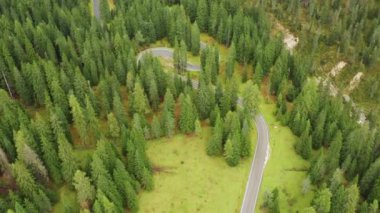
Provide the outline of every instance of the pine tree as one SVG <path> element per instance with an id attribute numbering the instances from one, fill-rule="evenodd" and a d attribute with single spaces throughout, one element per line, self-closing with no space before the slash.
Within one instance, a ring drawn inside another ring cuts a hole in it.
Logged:
<path id="1" fill-rule="evenodd" d="M 325 177 L 326 169 L 326 167 L 324 163 L 324 158 L 325 160 L 323 153 L 321 153 L 316 160 L 316 161 L 311 163 L 310 174 L 310 179 L 314 184 L 322 182 Z"/>
<path id="2" fill-rule="evenodd" d="M 149 98 L 151 105 L 154 110 L 156 110 L 158 109 L 159 101 L 159 97 L 157 85 L 155 80 L 153 78 L 150 82 L 149 87 Z"/>
<path id="3" fill-rule="evenodd" d="M 264 76 L 264 71 L 260 62 L 258 62 L 254 70 L 255 70 L 254 75 L 254 81 L 257 85 L 261 85 L 262 80 Z"/>
<path id="4" fill-rule="evenodd" d="M 241 147 L 240 136 L 238 132 L 234 132 L 231 137 L 228 138 L 224 148 L 224 154 L 226 161 L 229 166 L 235 166 L 239 163 L 241 152 Z"/>
<path id="5" fill-rule="evenodd" d="M 216 155 L 221 155 L 223 151 L 223 131 L 222 118 L 221 120 L 219 113 L 216 118 L 215 125 L 213 128 L 212 136 L 210 140 L 208 141 L 207 146 L 207 154 L 211 156 Z"/>
<path id="6" fill-rule="evenodd" d="M 120 96 L 115 93 L 114 92 L 113 101 L 113 105 L 112 103 L 113 109 L 113 111 L 116 117 L 120 124 L 126 124 L 127 122 L 127 116 L 125 108 L 122 102 L 121 101 Z"/>
<path id="7" fill-rule="evenodd" d="M 37 184 L 34 178 L 26 167 L 21 161 L 17 160 L 16 162 L 12 164 L 12 173 L 15 178 L 17 185 L 22 193 L 27 196 L 33 194 L 33 192 L 37 190 Z"/>
<path id="8" fill-rule="evenodd" d="M 328 213 L 330 212 L 331 200 L 332 194 L 328 188 L 324 188 L 324 189 L 319 190 L 315 196 L 312 201 L 312 205 L 316 211 L 317 212 L 324 213 Z"/>
<path id="9" fill-rule="evenodd" d="M 326 117 L 326 111 L 324 110 L 319 114 L 316 125 L 313 131 L 313 148 L 315 149 L 319 149 L 322 145 L 323 140 L 324 136 L 324 129 Z"/>
<path id="10" fill-rule="evenodd" d="M 196 119 L 194 123 L 195 129 L 195 134 L 199 137 L 203 136 L 202 135 L 202 129 L 201 124 L 199 120 L 200 119 Z"/>
<path id="11" fill-rule="evenodd" d="M 326 158 L 326 172 L 327 170 L 330 174 L 334 171 L 339 167 L 340 158 L 340 154 L 342 146 L 342 134 L 339 130 L 335 135 L 330 147 L 327 153 Z"/>
<path id="12" fill-rule="evenodd" d="M 133 113 L 137 113 L 143 115 L 149 112 L 150 111 L 147 98 L 145 94 L 144 89 L 140 84 L 138 81 L 135 84 L 133 93 L 132 98 L 132 105 L 131 103 Z"/>
<path id="13" fill-rule="evenodd" d="M 155 116 L 154 115 L 151 126 L 153 138 L 160 138 L 162 134 L 161 124 L 160 123 L 159 119 Z"/>
<path id="14" fill-rule="evenodd" d="M 193 105 L 191 100 L 189 96 L 186 96 L 183 100 L 181 104 L 181 110 L 179 124 L 180 129 L 182 133 L 189 134 L 189 133 L 194 131 L 195 127 L 194 125 L 195 119 Z"/>
<path id="15" fill-rule="evenodd" d="M 162 117 L 163 121 L 162 124 L 165 134 L 168 137 L 170 137 L 174 135 L 175 124 L 175 120 L 174 115 L 173 113 L 168 110 L 170 109 L 164 109 Z"/>
<path id="16" fill-rule="evenodd" d="M 26 82 L 24 77 L 16 67 L 14 67 L 13 71 L 13 75 L 15 86 L 17 92 L 20 96 L 27 104 L 31 104 L 32 102 L 32 95 L 27 83 Z"/>
<path id="17" fill-rule="evenodd" d="M 371 193 L 370 193 L 368 198 L 373 201 L 376 200 L 380 200 L 380 177 L 378 177 L 375 182 L 374 186 L 371 191 Z"/>
<path id="18" fill-rule="evenodd" d="M 243 107 L 245 112 L 246 110 L 248 116 L 252 118 L 254 118 L 258 112 L 259 110 L 260 99 L 259 96 L 260 93 L 258 88 L 257 85 L 252 85 L 254 84 L 250 81 L 248 81 L 244 90 L 242 98 L 243 98 Z"/>
<path id="19" fill-rule="evenodd" d="M 73 184 L 77 192 L 77 197 L 78 201 L 81 206 L 81 207 L 86 209 L 90 207 L 91 202 L 94 200 L 95 196 L 95 190 L 94 186 L 91 185 L 91 181 L 90 180 L 86 175 L 86 173 L 80 170 L 77 170 L 74 175 L 73 180 Z"/>
<path id="20" fill-rule="evenodd" d="M 236 159 L 234 155 L 234 147 L 233 143 L 231 139 L 227 139 L 224 149 L 224 155 L 226 160 L 228 164 L 228 165 L 233 166 L 234 166 L 238 163 L 236 163 Z"/>
<path id="21" fill-rule="evenodd" d="M 54 181 L 55 183 L 59 183 L 62 181 L 61 178 L 59 160 L 57 151 L 55 149 L 53 142 L 48 140 L 46 136 L 41 136 L 40 140 L 41 142 L 41 147 L 43 155 L 42 156 L 50 175 Z"/>
<path id="22" fill-rule="evenodd" d="M 191 51 L 194 56 L 195 56 L 199 55 L 200 47 L 200 33 L 198 25 L 195 21 L 191 28 Z"/>
<path id="23" fill-rule="evenodd" d="M 73 115 L 74 124 L 78 132 L 82 142 L 85 144 L 89 143 L 88 142 L 88 137 L 87 124 L 86 117 L 85 113 L 83 109 L 79 103 L 76 97 L 72 94 L 70 94 L 69 97 L 69 101 L 71 109 L 72 117 Z"/>
<path id="24" fill-rule="evenodd" d="M 241 151 L 241 157 L 248 157 L 251 153 L 252 148 L 251 135 L 249 121 L 246 119 L 244 119 L 243 126 L 241 132 L 241 146 L 242 144 Z"/>
<path id="25" fill-rule="evenodd" d="M 22 161 L 25 165 L 30 167 L 36 174 L 37 176 L 41 178 L 47 182 L 49 178 L 48 179 L 48 174 L 46 169 L 44 165 L 35 151 L 30 147 L 28 145 L 26 142 L 27 138 L 28 138 L 26 134 L 23 130 L 19 130 L 15 135 L 15 139 L 14 137 L 15 142 L 18 159 Z"/>
<path id="26" fill-rule="evenodd" d="M 53 82 L 51 84 L 51 94 L 54 104 L 60 106 L 67 119 L 68 117 L 69 119 L 69 103 L 66 95 L 64 91 L 61 87 L 58 81 L 59 80 L 53 80 Z"/>
<path id="27" fill-rule="evenodd" d="M 98 117 L 97 119 L 96 114 L 89 97 L 90 96 L 86 95 L 85 100 L 86 105 L 85 112 L 86 120 L 85 120 L 87 124 L 86 123 L 86 128 L 88 131 L 88 133 L 93 140 L 92 141 L 99 139 L 100 135 L 100 130 Z"/>
<path id="28" fill-rule="evenodd" d="M 74 154 L 73 149 L 71 145 L 63 134 L 59 134 L 57 138 L 58 146 L 58 155 L 61 161 L 61 167 L 62 175 L 66 183 L 70 183 L 71 184 L 74 174 L 78 168 L 77 162 L 75 156 L 72 154 Z"/>
<path id="29" fill-rule="evenodd" d="M 209 12 L 207 2 L 206 0 L 199 0 L 198 2 L 197 13 L 196 22 L 198 23 L 200 31 L 203 32 L 207 32 L 208 26 L 208 16 Z"/>
<path id="30" fill-rule="evenodd" d="M 127 203 L 128 208 L 135 212 L 138 210 L 138 201 L 137 197 L 136 192 L 132 184 L 132 183 L 136 182 L 129 174 L 126 170 L 123 164 L 120 160 L 116 160 L 116 166 L 113 172 L 113 178 L 117 187 L 119 191 L 123 196 L 123 199 L 126 200 L 126 205 Z"/>
<path id="31" fill-rule="evenodd" d="M 109 113 L 107 116 L 108 128 L 108 134 L 111 138 L 116 139 L 120 137 L 121 133 L 120 125 L 119 124 L 113 113 Z"/>
<path id="32" fill-rule="evenodd" d="M 181 73 L 184 73 L 186 71 L 187 65 L 187 50 L 186 43 L 182 40 L 181 39 L 179 46 L 179 70 L 177 70 Z"/>
<path id="33" fill-rule="evenodd" d="M 308 120 L 307 125 L 305 131 L 303 132 L 296 145 L 295 146 L 297 153 L 301 155 L 304 159 L 308 159 L 311 157 L 312 147 L 312 139 L 310 135 L 310 123 Z"/>
<path id="34" fill-rule="evenodd" d="M 161 123 L 163 131 L 164 129 L 164 134 L 169 137 L 171 137 L 174 133 L 175 124 L 174 111 L 174 104 L 175 104 L 173 96 L 170 91 L 169 89 L 165 92 L 164 105 L 163 113 L 161 119 L 162 119 Z"/>

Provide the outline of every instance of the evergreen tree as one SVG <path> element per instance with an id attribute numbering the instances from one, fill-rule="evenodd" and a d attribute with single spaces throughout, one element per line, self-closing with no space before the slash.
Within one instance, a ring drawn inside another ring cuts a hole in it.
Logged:
<path id="1" fill-rule="evenodd" d="M 155 116 L 154 115 L 151 126 L 152 132 L 152 134 L 153 138 L 160 138 L 162 136 L 162 132 L 161 125 L 159 119 Z"/>
<path id="2" fill-rule="evenodd" d="M 312 201 L 312 204 L 316 212 L 324 213 L 328 213 L 330 212 L 331 200 L 332 194 L 328 188 L 324 188 L 324 189 L 319 190 L 315 196 Z"/>
<path id="3" fill-rule="evenodd" d="M 130 209 L 134 212 L 138 210 L 138 201 L 137 197 L 136 192 L 133 186 L 137 183 L 129 174 L 126 170 L 123 164 L 119 159 L 118 161 L 117 159 L 115 168 L 113 172 L 113 178 L 117 187 L 119 191 L 123 196 L 124 200 L 126 200 L 126 203 L 129 209 Z"/>
<path id="4" fill-rule="evenodd" d="M 369 195 L 369 199 L 373 201 L 380 200 L 380 177 L 378 177 L 375 182 L 374 187 L 372 189 L 370 194 Z"/>
<path id="5" fill-rule="evenodd" d="M 248 81 L 244 90 L 242 98 L 243 98 L 243 105 L 244 111 L 248 112 L 247 113 L 247 116 L 254 117 L 255 117 L 259 110 L 259 106 L 260 102 L 259 95 L 260 93 L 258 88 L 257 85 L 253 85 L 251 81 Z"/>
<path id="6" fill-rule="evenodd" d="M 315 149 L 319 149 L 322 145 L 323 140 L 324 136 L 324 129 L 326 117 L 326 111 L 322 111 L 319 115 L 317 121 L 316 126 L 313 131 L 313 148 Z"/>
<path id="7" fill-rule="evenodd" d="M 257 85 L 261 85 L 262 80 L 264 76 L 264 71 L 260 63 L 261 62 L 258 62 L 254 70 L 255 70 L 254 75 L 254 81 Z"/>
<path id="8" fill-rule="evenodd" d="M 84 111 L 77 99 L 74 95 L 70 94 L 69 97 L 69 101 L 71 109 L 72 117 L 73 115 L 74 124 L 83 143 L 86 144 L 88 143 L 88 136 L 86 116 Z"/>
<path id="9" fill-rule="evenodd" d="M 310 134 L 310 123 L 308 120 L 305 130 L 302 134 L 297 143 L 295 146 L 297 153 L 301 155 L 304 159 L 308 159 L 311 157 L 312 147 L 312 137 L 308 134 Z"/>
<path id="10" fill-rule="evenodd" d="M 12 173 L 15 178 L 17 185 L 22 193 L 27 196 L 33 194 L 33 192 L 37 191 L 37 184 L 34 178 L 26 167 L 22 162 L 17 160 L 16 162 L 12 164 Z"/>
<path id="11" fill-rule="evenodd" d="M 357 185 L 356 184 L 352 184 L 351 186 L 346 189 L 346 194 L 345 205 L 344 212 L 351 213 L 355 213 L 356 211 L 357 206 L 359 201 L 360 196 L 359 193 L 359 189 Z"/>
<path id="12" fill-rule="evenodd" d="M 241 157 L 248 157 L 251 153 L 252 148 L 251 135 L 249 121 L 246 119 L 244 119 L 243 126 L 241 132 L 241 146 L 242 144 L 241 151 Z"/>
<path id="13" fill-rule="evenodd" d="M 200 119 L 196 119 L 194 123 L 195 129 L 195 134 L 199 137 L 203 136 L 202 135 L 202 129 L 201 124 L 199 120 Z"/>
<path id="14" fill-rule="evenodd" d="M 67 184 L 68 183 L 71 184 L 74 174 L 78 168 L 77 162 L 75 156 L 72 154 L 74 154 L 73 149 L 71 145 L 63 134 L 59 134 L 57 139 L 58 145 L 58 155 L 61 161 L 61 167 L 62 175 Z"/>
<path id="15" fill-rule="evenodd" d="M 25 132 L 26 131 L 20 130 L 15 134 L 15 139 L 14 137 L 16 147 L 17 155 L 18 159 L 22 161 L 25 165 L 31 168 L 36 174 L 39 177 L 46 181 L 48 181 L 48 174 L 46 169 L 44 165 L 40 159 L 37 153 L 30 147 L 27 145 L 26 141 L 28 137 Z"/>
<path id="16" fill-rule="evenodd" d="M 107 116 L 108 128 L 108 134 L 111 138 L 116 139 L 120 137 L 121 133 L 120 125 L 119 124 L 113 113 L 109 113 Z"/>
<path id="17" fill-rule="evenodd" d="M 175 104 L 173 96 L 170 90 L 168 88 L 165 94 L 164 101 L 163 113 L 161 119 L 161 126 L 165 135 L 169 137 L 170 137 L 174 134 L 175 124 L 174 110 Z"/>
<path id="18" fill-rule="evenodd" d="M 191 50 L 192 54 L 196 56 L 199 55 L 200 47 L 200 33 L 199 28 L 196 22 L 195 21 L 191 28 Z"/>
<path id="19" fill-rule="evenodd" d="M 58 154 L 55 148 L 55 144 L 53 144 L 53 142 L 48 140 L 47 137 L 46 137 L 42 135 L 40 139 L 41 143 L 41 147 L 43 155 L 42 156 L 50 175 L 54 181 L 54 182 L 59 183 L 61 182 L 61 178 L 62 178 L 60 173 L 59 162 Z"/>
<path id="20" fill-rule="evenodd" d="M 144 92 L 144 88 L 141 86 L 139 82 L 136 82 L 134 87 L 134 91 L 133 91 L 131 104 L 132 110 L 133 113 L 137 113 L 143 115 L 149 112 L 150 111 L 147 98 Z"/>
<path id="21" fill-rule="evenodd" d="M 222 118 L 221 120 L 219 113 L 216 118 L 215 125 L 213 128 L 212 136 L 210 140 L 208 141 L 207 146 L 207 154 L 211 156 L 214 155 L 221 155 L 223 151 L 223 131 Z"/>
<path id="22" fill-rule="evenodd" d="M 202 32 L 206 32 L 208 28 L 208 16 L 209 12 L 207 2 L 206 0 L 199 0 L 198 2 L 197 13 L 196 22 L 198 23 L 200 31 Z"/>
<path id="23" fill-rule="evenodd" d="M 334 171 L 339 167 L 340 157 L 340 153 L 342 145 L 342 134 L 339 130 L 335 135 L 330 147 L 327 153 L 326 160 L 326 171 L 327 171 L 331 174 L 333 170 Z"/>
<path id="24" fill-rule="evenodd" d="M 326 167 L 324 161 L 324 156 L 322 152 L 315 161 L 311 163 L 310 172 L 310 179 L 312 182 L 313 183 L 318 183 L 322 182 L 325 177 L 326 169 Z"/>
<path id="25" fill-rule="evenodd" d="M 100 135 L 100 131 L 99 122 L 96 116 L 96 114 L 91 102 L 90 98 L 86 94 L 85 102 L 86 106 L 85 110 L 86 120 L 87 124 L 86 127 L 90 136 L 93 140 L 92 141 L 99 139 Z"/>
<path id="26" fill-rule="evenodd" d="M 240 136 L 238 132 L 234 132 L 231 137 L 228 138 L 224 148 L 224 153 L 226 161 L 229 166 L 235 166 L 239 163 L 240 157 L 240 151 L 241 147 Z"/>
<path id="27" fill-rule="evenodd" d="M 189 134 L 189 133 L 194 131 L 195 129 L 194 123 L 196 118 L 195 119 L 193 105 L 191 100 L 189 96 L 186 96 L 183 100 L 181 104 L 181 111 L 180 116 L 179 125 L 181 132 L 186 133 L 184 134 Z"/>
<path id="28" fill-rule="evenodd" d="M 91 185 L 91 181 L 90 180 L 86 175 L 86 173 L 80 170 L 77 170 L 74 175 L 73 180 L 73 184 L 77 192 L 77 197 L 78 201 L 82 208 L 88 209 L 89 208 L 92 201 L 94 200 L 95 196 L 95 190 L 94 186 Z"/>

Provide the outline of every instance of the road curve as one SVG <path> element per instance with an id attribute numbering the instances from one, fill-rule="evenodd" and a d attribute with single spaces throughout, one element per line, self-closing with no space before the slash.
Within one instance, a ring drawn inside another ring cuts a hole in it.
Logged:
<path id="1" fill-rule="evenodd" d="M 255 121 L 257 129 L 257 143 L 255 151 L 254 158 L 252 162 L 249 177 L 247 183 L 242 205 L 240 213 L 251 213 L 255 212 L 255 208 L 260 188 L 264 170 L 267 161 L 269 157 L 269 129 L 267 124 L 263 116 L 260 114 L 256 116 Z M 173 49 L 165 47 L 158 47 L 145 50 L 139 53 L 137 57 L 137 64 L 142 59 L 145 54 L 149 53 L 156 57 L 162 57 L 168 59 L 172 59 L 173 55 Z M 201 67 L 198 65 L 187 63 L 187 71 L 200 71 Z M 192 80 L 192 84 L 194 88 L 198 88 L 198 80 Z M 239 97 L 237 102 L 240 106 L 242 103 L 242 99 L 243 98 Z M 206 47 L 205 43 L 201 43 L 201 48 Z M 182 80 L 187 80 L 186 76 L 181 76 Z"/>

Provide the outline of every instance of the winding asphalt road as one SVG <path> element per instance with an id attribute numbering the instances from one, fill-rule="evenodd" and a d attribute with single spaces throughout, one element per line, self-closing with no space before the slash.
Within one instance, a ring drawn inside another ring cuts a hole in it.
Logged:
<path id="1" fill-rule="evenodd" d="M 255 119 L 258 135 L 257 143 L 254 156 L 251 167 L 249 177 L 247 183 L 242 205 L 241 209 L 241 213 L 251 213 L 255 212 L 255 208 L 260 188 L 264 170 L 267 161 L 269 157 L 269 129 L 267 124 L 263 116 L 260 113 Z M 173 54 L 173 49 L 164 47 L 159 47 L 155 48 L 151 48 L 143 51 L 138 54 L 137 59 L 138 64 L 145 54 L 149 53 L 156 57 L 160 57 L 172 60 Z M 198 65 L 187 63 L 187 71 L 200 71 L 201 67 Z M 199 84 L 197 80 L 192 80 L 193 87 L 197 89 Z M 237 101 L 238 105 L 242 105 L 242 99 L 240 96 Z M 205 43 L 201 43 L 201 48 L 203 48 L 207 45 Z M 184 80 L 188 79 L 184 76 L 180 77 Z"/>

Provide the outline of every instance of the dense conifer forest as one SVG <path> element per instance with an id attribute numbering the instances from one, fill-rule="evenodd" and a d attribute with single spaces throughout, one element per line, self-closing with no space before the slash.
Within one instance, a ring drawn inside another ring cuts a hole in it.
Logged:
<path id="1" fill-rule="evenodd" d="M 222 157 L 227 165 L 233 167 L 253 155 L 251 131 L 256 127 L 253 118 L 260 113 L 260 102 L 270 99 L 276 102 L 276 117 L 284 126 L 288 126 L 298 138 L 294 148 L 299 155 L 310 162 L 308 177 L 315 190 L 314 198 L 302 212 L 350 212 L 375 213 L 379 211 L 380 190 L 380 128 L 378 106 L 380 94 L 378 71 L 380 48 L 380 2 L 375 0 L 360 1 L 356 0 L 299 1 L 295 0 L 284 1 L 180 0 L 141 0 L 115 1 L 100 0 L 100 18 L 95 17 L 88 1 L 66 0 L 61 1 L 49 0 L 1 0 L 0 8 L 0 212 L 53 212 L 53 206 L 60 202 L 59 189 L 65 187 L 74 192 L 76 203 L 64 205 L 62 212 L 139 212 L 139 192 L 155 190 L 154 167 L 146 153 L 146 144 L 157 138 L 172 138 L 175 134 L 198 135 L 206 125 L 211 127 L 211 135 L 203 151 L 212 158 Z M 366 100 L 362 91 L 367 91 L 372 106 L 366 109 L 368 120 L 359 124 L 359 109 L 350 101 L 346 101 L 343 94 L 331 95 L 329 87 L 315 79 L 321 72 L 318 68 L 328 59 L 323 52 L 335 52 L 346 59 L 354 69 L 370 72 L 353 99 L 359 103 Z M 139 59 L 139 53 L 164 38 L 173 49 L 173 65 L 170 69 L 157 58 L 147 54 Z M 300 32 L 300 45 L 292 51 L 284 47 L 282 33 L 275 33 L 273 29 L 277 20 L 285 22 L 294 32 Z M 268 196 L 263 207 L 269 212 L 281 212 L 278 189 L 274 189 Z M 229 49 L 222 63 L 220 50 L 217 44 L 206 45 L 201 41 L 202 34 L 207 34 Z M 188 73 L 189 54 L 200 58 L 200 72 L 195 78 Z M 238 65 L 243 67 L 243 72 L 237 71 Z"/>

